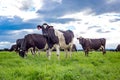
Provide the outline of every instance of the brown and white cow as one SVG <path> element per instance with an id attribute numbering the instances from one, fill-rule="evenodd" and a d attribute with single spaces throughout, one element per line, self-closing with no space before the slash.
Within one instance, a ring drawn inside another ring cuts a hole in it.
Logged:
<path id="1" fill-rule="evenodd" d="M 76 39 L 78 39 L 80 44 L 81 44 L 83 49 L 85 53 L 85 56 L 88 56 L 89 51 L 92 50 L 101 50 L 103 53 L 104 55 L 106 52 L 105 47 L 106 43 L 106 39 L 105 38 L 93 39 L 80 37 L 78 38 Z"/>
<path id="2" fill-rule="evenodd" d="M 37 27 L 38 29 L 42 29 L 43 35 L 46 37 L 49 49 L 49 60 L 51 55 L 51 51 L 54 47 L 56 49 L 58 58 L 59 60 L 60 53 L 60 49 L 64 49 L 65 52 L 66 50 L 66 56 L 67 58 L 68 50 L 69 48 L 70 50 L 70 57 L 71 55 L 72 52 L 71 52 L 73 44 L 73 40 L 74 36 L 73 32 L 70 30 L 65 31 L 59 30 L 54 29 L 53 26 L 49 26 L 48 24 L 44 23 L 42 26 L 38 25 Z"/>

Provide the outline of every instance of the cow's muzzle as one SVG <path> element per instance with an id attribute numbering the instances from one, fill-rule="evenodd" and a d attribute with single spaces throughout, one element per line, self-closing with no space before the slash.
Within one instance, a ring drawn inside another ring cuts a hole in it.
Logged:
<path id="1" fill-rule="evenodd" d="M 20 50 L 19 52 L 19 56 L 23 58 L 25 57 L 25 51 Z"/>

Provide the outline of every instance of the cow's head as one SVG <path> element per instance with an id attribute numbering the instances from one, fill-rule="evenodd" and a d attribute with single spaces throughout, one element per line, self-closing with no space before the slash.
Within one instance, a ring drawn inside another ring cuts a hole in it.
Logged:
<path id="1" fill-rule="evenodd" d="M 19 56 L 23 57 L 24 59 L 25 55 L 25 50 L 20 49 L 19 52 Z"/>
<path id="2" fill-rule="evenodd" d="M 80 38 L 76 38 L 78 39 L 80 44 L 84 44 L 85 43 L 85 39 L 82 37 L 78 37 Z"/>
<path id="3" fill-rule="evenodd" d="M 51 29 L 53 29 L 53 26 L 49 26 L 49 25 L 45 23 L 41 26 L 42 25 L 38 25 L 37 28 L 38 30 L 42 29 L 42 32 L 44 36 L 46 36 L 50 33 L 47 32 Z"/>
<path id="4" fill-rule="evenodd" d="M 24 59 L 26 48 L 26 41 L 27 40 L 23 39 L 20 46 L 19 52 L 19 56 L 23 57 Z"/>

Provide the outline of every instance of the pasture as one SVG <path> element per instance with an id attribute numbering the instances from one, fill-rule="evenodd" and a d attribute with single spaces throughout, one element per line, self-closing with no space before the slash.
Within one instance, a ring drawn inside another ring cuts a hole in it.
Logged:
<path id="1" fill-rule="evenodd" d="M 111 52 L 107 51 L 106 55 L 103 56 L 101 52 L 90 52 L 89 57 L 85 57 L 84 53 L 81 51 L 77 52 L 73 52 L 72 56 L 70 59 L 69 56 L 66 60 L 64 52 L 61 52 L 60 56 L 60 60 L 57 60 L 57 57 L 55 52 L 52 52 L 51 60 L 48 60 L 45 52 L 41 52 L 41 55 L 38 55 L 38 54 L 34 56 L 29 53 L 27 57 L 27 58 L 22 59 L 24 58 L 19 57 L 19 55 L 14 52 L 11 52 L 4 51 L 0 52 L 0 80 L 120 80 L 120 53 L 118 52 Z"/>

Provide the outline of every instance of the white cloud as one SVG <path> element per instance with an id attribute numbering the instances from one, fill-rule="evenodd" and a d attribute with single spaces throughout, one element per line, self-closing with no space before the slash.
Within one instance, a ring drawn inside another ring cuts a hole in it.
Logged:
<path id="1" fill-rule="evenodd" d="M 13 37 L 15 39 L 23 38 L 25 35 L 30 34 L 36 33 L 41 34 L 42 33 L 41 30 L 33 29 L 23 29 L 19 30 L 13 30 L 8 32 L 9 35 L 10 33 L 11 37 Z"/>
<path id="2" fill-rule="evenodd" d="M 117 2 L 119 0 L 106 0 L 107 4 L 112 4 Z"/>
<path id="3" fill-rule="evenodd" d="M 13 1 L 9 0 L 0 0 L 0 16 L 5 16 L 9 17 L 18 16 L 22 18 L 24 19 L 22 20 L 27 20 L 32 19 L 38 17 L 38 14 L 37 16 L 36 12 L 39 8 L 40 10 L 43 4 L 43 0 L 26 0 L 28 1 L 24 0 L 11 0 Z M 26 10 L 22 9 L 25 8 L 26 8 Z"/>
<path id="4" fill-rule="evenodd" d="M 2 42 L 4 41 L 0 42 L 0 49 L 9 48 L 10 48 L 11 45 L 15 43 L 8 42 L 6 41 Z"/>
<path id="5" fill-rule="evenodd" d="M 59 3 L 62 3 L 62 0 L 51 0 Z"/>

